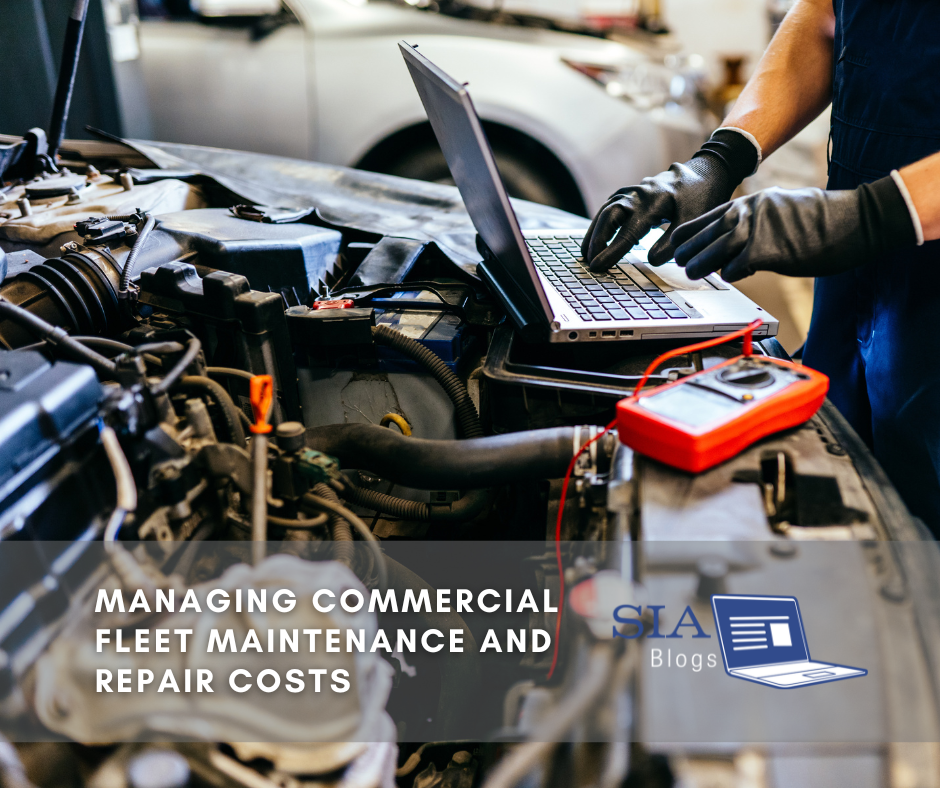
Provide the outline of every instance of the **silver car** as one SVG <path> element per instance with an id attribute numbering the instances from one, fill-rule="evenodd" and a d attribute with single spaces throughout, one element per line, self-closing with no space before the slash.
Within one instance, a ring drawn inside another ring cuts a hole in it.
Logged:
<path id="1" fill-rule="evenodd" d="M 707 132 L 699 111 L 700 71 L 688 59 L 595 36 L 552 30 L 550 21 L 491 12 L 489 22 L 485 11 L 450 0 L 285 0 L 139 0 L 144 17 L 140 27 L 141 62 L 148 91 L 153 138 L 304 158 L 445 183 L 450 176 L 395 43 L 404 37 L 456 78 L 469 82 L 510 194 L 584 214 L 593 213 L 612 191 L 693 153 Z"/>

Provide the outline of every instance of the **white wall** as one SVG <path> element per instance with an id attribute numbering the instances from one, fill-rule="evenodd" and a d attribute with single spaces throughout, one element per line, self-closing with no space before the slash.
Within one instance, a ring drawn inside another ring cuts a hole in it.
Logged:
<path id="1" fill-rule="evenodd" d="M 769 39 L 769 23 L 764 0 L 661 0 L 663 4 L 663 13 L 667 24 L 684 46 L 685 51 L 703 55 L 713 79 L 718 80 L 723 79 L 723 70 L 720 64 L 722 55 L 744 55 L 748 57 L 743 72 L 745 77 L 749 76 L 764 50 Z"/>
<path id="2" fill-rule="evenodd" d="M 749 75 L 764 49 L 769 38 L 769 25 L 765 0 L 660 0 L 666 22 L 682 45 L 685 52 L 699 54 L 704 57 L 714 80 L 723 78 L 723 70 L 720 65 L 722 55 L 747 55 L 744 75 Z M 531 12 L 572 19 L 586 13 L 628 15 L 635 11 L 637 0 L 504 0 L 502 4 L 505 9 Z M 500 0 L 476 0 L 486 5 Z"/>

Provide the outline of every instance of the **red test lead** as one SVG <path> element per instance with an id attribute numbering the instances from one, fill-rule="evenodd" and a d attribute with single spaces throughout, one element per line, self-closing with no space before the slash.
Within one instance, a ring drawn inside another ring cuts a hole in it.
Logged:
<path id="1" fill-rule="evenodd" d="M 732 457 L 756 441 L 770 434 L 799 425 L 812 417 L 821 405 L 828 390 L 828 377 L 812 369 L 774 358 L 753 356 L 752 333 L 763 323 L 759 318 L 742 329 L 724 336 L 670 350 L 656 358 L 647 368 L 630 397 L 618 402 L 616 419 L 583 445 L 569 464 L 563 483 L 555 529 L 555 549 L 560 585 L 560 600 L 556 622 L 552 661 L 547 677 L 551 679 L 557 667 L 565 591 L 564 572 L 560 545 L 564 506 L 571 477 L 580 454 L 615 426 L 622 443 L 645 455 L 669 465 L 692 472 L 706 470 Z M 743 354 L 698 373 L 641 394 L 643 386 L 660 365 L 671 358 L 707 349 L 743 337 Z"/>

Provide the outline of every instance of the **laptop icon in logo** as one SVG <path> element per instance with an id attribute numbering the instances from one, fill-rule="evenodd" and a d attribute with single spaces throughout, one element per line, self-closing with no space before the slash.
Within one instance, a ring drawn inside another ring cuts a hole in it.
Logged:
<path id="1" fill-rule="evenodd" d="M 867 675 L 867 670 L 861 668 L 811 661 L 797 599 L 793 597 L 713 595 L 712 605 L 726 672 L 733 677 L 784 689 L 823 683 Z"/>

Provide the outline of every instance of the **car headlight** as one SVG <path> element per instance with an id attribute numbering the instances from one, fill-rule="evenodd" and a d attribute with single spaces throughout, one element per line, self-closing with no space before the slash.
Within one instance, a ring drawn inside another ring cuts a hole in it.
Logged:
<path id="1" fill-rule="evenodd" d="M 642 111 L 671 104 L 696 108 L 702 105 L 704 97 L 705 73 L 703 59 L 698 55 L 683 56 L 669 55 L 661 61 L 648 60 L 625 64 L 605 65 L 581 61 L 567 57 L 561 58 L 565 64 L 601 85 L 609 95 L 628 101 Z"/>

